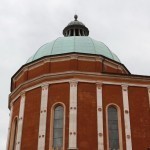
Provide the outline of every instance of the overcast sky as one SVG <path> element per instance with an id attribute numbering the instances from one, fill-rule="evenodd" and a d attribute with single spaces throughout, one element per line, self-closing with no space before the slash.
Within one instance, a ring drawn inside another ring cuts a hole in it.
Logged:
<path id="1" fill-rule="evenodd" d="M 9 116 L 8 103 L 8 95 L 10 92 L 10 81 L 11 77 L 27 60 L 32 55 L 33 55 L 40 46 L 48 42 L 53 40 L 62 35 L 62 29 L 71 21 L 75 19 L 73 17 L 76 12 L 79 16 L 78 20 L 83 22 L 88 27 L 90 32 L 89 36 L 97 40 L 104 42 L 120 59 L 123 64 L 128 68 L 131 73 L 135 74 L 150 75 L 150 4 L 150 0 L 0 0 L 0 150 L 4 150 L 6 146 L 7 133 Z"/>

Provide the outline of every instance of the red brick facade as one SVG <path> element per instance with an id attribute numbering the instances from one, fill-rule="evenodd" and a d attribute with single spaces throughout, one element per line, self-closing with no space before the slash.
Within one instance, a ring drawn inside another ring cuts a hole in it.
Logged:
<path id="1" fill-rule="evenodd" d="M 128 86 L 129 113 L 130 119 L 131 132 L 132 150 L 146 150 L 150 145 L 150 109 L 148 88 L 150 84 L 150 77 L 139 76 L 131 75 L 123 65 L 105 58 L 105 62 L 103 62 L 103 58 L 98 58 L 98 56 L 92 56 L 82 55 L 82 60 L 80 55 L 76 55 L 76 58 L 72 58 L 72 54 L 61 57 L 53 56 L 53 61 L 48 57 L 29 64 L 24 65 L 12 78 L 12 92 L 9 98 L 9 109 L 13 106 L 12 121 L 17 115 L 19 118 L 20 98 L 23 91 L 25 94 L 25 105 L 22 129 L 21 146 L 21 150 L 38 150 L 39 130 L 41 99 L 41 87 L 44 83 L 48 83 L 48 98 L 46 122 L 45 150 L 50 150 L 50 133 L 51 109 L 53 104 L 60 102 L 64 104 L 66 108 L 65 123 L 65 150 L 68 150 L 69 132 L 69 127 L 70 81 L 74 80 L 77 81 L 77 148 L 80 150 L 98 150 L 97 115 L 97 99 L 96 94 L 97 83 L 102 83 L 103 121 L 103 127 L 104 149 L 108 150 L 107 124 L 106 109 L 108 105 L 113 104 L 117 105 L 120 110 L 120 114 L 122 133 L 122 146 L 123 150 L 127 150 L 126 146 L 125 121 L 124 115 L 123 96 L 122 85 L 124 84 Z"/>

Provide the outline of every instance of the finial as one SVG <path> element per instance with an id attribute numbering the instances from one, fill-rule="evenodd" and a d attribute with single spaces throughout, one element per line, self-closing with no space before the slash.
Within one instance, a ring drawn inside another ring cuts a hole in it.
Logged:
<path id="1" fill-rule="evenodd" d="M 75 14 L 74 17 L 75 21 L 77 21 L 78 16 Z"/>

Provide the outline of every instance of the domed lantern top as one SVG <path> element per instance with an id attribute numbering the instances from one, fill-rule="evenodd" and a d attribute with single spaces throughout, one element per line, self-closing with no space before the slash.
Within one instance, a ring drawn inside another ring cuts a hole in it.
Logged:
<path id="1" fill-rule="evenodd" d="M 77 14 L 76 16 L 75 14 L 74 17 L 75 20 L 70 22 L 64 29 L 63 31 L 63 35 L 66 36 L 88 36 L 89 35 L 89 31 L 87 27 L 81 22 L 77 20 L 78 18 Z"/>

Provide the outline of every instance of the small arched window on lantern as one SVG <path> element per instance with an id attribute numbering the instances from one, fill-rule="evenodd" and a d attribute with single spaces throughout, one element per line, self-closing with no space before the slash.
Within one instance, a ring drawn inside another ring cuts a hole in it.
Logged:
<path id="1" fill-rule="evenodd" d="M 64 105 L 62 104 L 57 104 L 53 106 L 52 109 L 51 127 L 51 149 L 54 150 L 64 150 L 64 132 L 65 114 Z"/>
<path id="2" fill-rule="evenodd" d="M 107 118 L 108 134 L 108 144 L 109 150 L 120 150 L 122 146 L 122 139 L 121 141 L 122 135 L 121 126 L 120 122 L 119 113 L 117 107 L 113 105 L 109 105 L 111 106 L 108 106 L 107 111 Z"/>
<path id="3" fill-rule="evenodd" d="M 9 146 L 9 150 L 15 150 L 16 144 L 17 130 L 18 123 L 18 119 L 16 116 L 14 120 L 13 120 L 10 134 L 10 140 L 9 144 L 10 142 Z"/>

